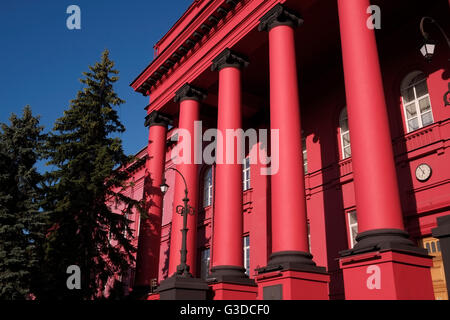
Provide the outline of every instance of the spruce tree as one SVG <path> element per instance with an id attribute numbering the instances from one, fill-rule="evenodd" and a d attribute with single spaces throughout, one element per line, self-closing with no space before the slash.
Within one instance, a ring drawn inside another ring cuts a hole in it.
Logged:
<path id="1" fill-rule="evenodd" d="M 39 158 L 42 143 L 45 137 L 42 133 L 43 128 L 39 124 L 39 118 L 33 116 L 30 106 L 26 106 L 23 111 L 21 119 L 13 113 L 10 118 L 10 125 L 1 124 L 0 139 L 0 300 L 15 300 L 31 298 L 32 279 L 39 271 L 39 248 L 43 241 L 44 221 L 44 214 L 40 209 L 40 190 L 39 186 L 42 181 L 42 177 L 37 171 L 35 166 Z"/>
<path id="2" fill-rule="evenodd" d="M 71 102 L 69 107 L 54 125 L 54 132 L 49 135 L 46 148 L 47 163 L 55 168 L 46 177 L 46 195 L 45 208 L 50 216 L 51 226 L 48 235 L 44 268 L 45 281 L 39 294 L 40 298 L 81 299 L 91 299 L 101 297 L 104 286 L 109 277 L 124 275 L 134 260 L 135 249 L 132 245 L 128 216 L 138 203 L 122 194 L 130 175 L 122 167 L 131 160 L 123 152 L 121 139 L 116 135 L 125 131 L 115 108 L 124 102 L 113 90 L 113 85 L 118 79 L 118 73 L 109 57 L 109 52 L 105 49 L 100 61 L 89 67 L 89 71 L 84 73 L 84 78 L 80 80 L 84 87 Z M 75 265 L 81 268 L 81 289 L 68 290 L 66 281 L 69 276 L 66 272 L 69 265 Z M 112 210 L 110 203 L 120 203 L 122 210 L 117 213 Z"/>

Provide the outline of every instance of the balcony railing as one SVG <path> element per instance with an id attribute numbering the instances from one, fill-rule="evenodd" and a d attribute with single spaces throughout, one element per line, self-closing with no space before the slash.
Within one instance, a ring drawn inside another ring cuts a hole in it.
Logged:
<path id="1" fill-rule="evenodd" d="M 434 150 L 445 148 L 445 142 L 450 138 L 450 118 L 443 121 L 437 122 L 429 126 L 425 127 L 393 140 L 393 150 L 396 157 L 406 156 L 406 158 L 415 157 L 421 157 L 422 151 L 428 153 Z M 333 165 L 310 174 L 306 174 L 306 184 L 307 188 L 312 189 L 318 187 L 317 183 L 318 181 L 322 185 L 332 181 L 323 181 L 323 179 L 317 179 L 319 176 L 324 175 L 324 171 L 329 170 L 338 170 L 340 179 L 353 173 L 352 162 L 352 158 L 348 158 L 340 161 Z"/>
<path id="2" fill-rule="evenodd" d="M 450 137 L 450 119 L 446 119 L 446 120 L 438 122 L 410 133 L 402 137 L 393 140 L 394 152 L 396 156 L 397 156 L 417 150 L 421 148 L 435 144 L 441 142 L 443 142 Z"/>

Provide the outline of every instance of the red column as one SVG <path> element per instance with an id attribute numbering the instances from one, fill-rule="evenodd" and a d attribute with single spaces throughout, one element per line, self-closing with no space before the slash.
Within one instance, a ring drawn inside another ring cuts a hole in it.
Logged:
<path id="1" fill-rule="evenodd" d="M 300 113 L 298 91 L 297 70 L 293 27 L 286 25 L 281 25 L 270 29 L 269 34 L 270 80 L 270 119 L 271 129 L 279 130 L 280 141 L 279 146 L 279 172 L 272 176 L 272 218 L 272 252 L 291 251 L 299 251 L 308 252 L 308 246 L 306 208 L 304 193 L 304 173 L 302 163 L 302 147 Z"/>
<path id="2" fill-rule="evenodd" d="M 232 276 L 245 278 L 245 271 L 243 261 L 243 244 L 242 240 L 243 226 L 242 197 L 242 161 L 237 161 L 241 150 L 240 139 L 236 139 L 233 147 L 226 146 L 225 139 L 226 130 L 242 129 L 241 92 L 241 68 L 248 64 L 243 58 L 226 48 L 213 62 L 212 70 L 219 70 L 218 124 L 217 122 L 218 131 L 224 135 L 223 143 L 218 142 L 216 158 L 215 202 L 212 261 L 212 273 L 219 281 L 224 277 Z M 233 151 L 235 156 L 233 163 L 227 164 L 226 157 Z"/>
<path id="3" fill-rule="evenodd" d="M 148 159 L 146 165 L 146 174 L 144 184 L 144 197 L 146 205 L 147 217 L 141 217 L 136 266 L 135 287 L 149 287 L 152 279 L 158 279 L 160 249 L 162 214 L 162 194 L 160 190 L 160 185 L 162 182 L 165 162 L 166 142 L 167 126 L 169 120 L 157 111 L 153 111 L 146 120 L 146 125 L 150 125 L 149 132 L 149 142 L 147 148 Z"/>
<path id="4" fill-rule="evenodd" d="M 196 145 L 196 141 L 194 133 L 194 127 L 195 121 L 199 121 L 200 115 L 200 100 L 204 98 L 205 94 L 201 90 L 194 87 L 189 84 L 185 84 L 176 94 L 175 101 L 180 103 L 179 123 L 178 128 L 183 130 L 179 132 L 179 145 L 183 145 L 183 138 L 191 139 L 185 146 L 190 147 L 190 151 L 184 149 L 182 150 L 190 153 L 190 160 L 185 161 L 177 165 L 177 169 L 181 172 L 186 180 L 188 191 L 189 205 L 197 210 L 198 188 L 198 166 L 194 161 L 195 150 L 201 146 Z M 181 177 L 176 173 L 175 191 L 174 196 L 174 207 L 172 219 L 169 267 L 169 275 L 173 275 L 177 271 L 177 267 L 180 263 L 180 254 L 182 239 L 183 217 L 176 212 L 176 206 L 183 205 L 183 199 L 185 195 L 185 186 Z M 196 255 L 197 211 L 192 215 L 188 215 L 187 231 L 187 264 L 190 268 L 190 272 L 195 275 L 196 265 Z M 182 132 L 189 133 L 189 137 L 183 135 Z"/>
<path id="5" fill-rule="evenodd" d="M 271 295 L 276 295 L 280 298 L 290 300 L 301 300 L 305 299 L 324 300 L 328 299 L 328 286 L 330 279 L 324 268 L 316 266 L 309 251 L 308 240 L 306 206 L 302 150 L 301 125 L 294 33 L 294 28 L 304 22 L 299 16 L 279 3 L 271 9 L 261 20 L 259 31 L 269 31 L 270 93 L 270 118 L 271 130 L 278 130 L 279 136 L 279 141 L 271 141 L 272 154 L 275 150 L 274 145 L 278 143 L 279 157 L 279 171 L 272 173 L 271 180 L 272 253 L 269 258 L 268 265 L 258 270 L 256 281 L 258 285 L 258 299 L 271 299 Z"/>
<path id="6" fill-rule="evenodd" d="M 380 66 L 374 30 L 367 27 L 369 0 L 338 0 L 340 27 L 349 124 L 352 147 L 352 155 L 355 189 L 356 204 L 358 212 L 359 242 L 355 248 L 378 245 L 382 242 L 398 243 L 402 245 L 413 245 L 406 239 L 407 235 L 404 228 L 392 144 Z M 392 237 L 399 239 L 393 241 Z"/>
<path id="7" fill-rule="evenodd" d="M 432 262 L 425 250 L 417 247 L 408 237 L 404 229 L 386 104 L 374 30 L 367 27 L 369 0 L 338 0 L 340 27 L 349 124 L 352 152 L 352 158 L 359 232 L 356 247 L 341 253 L 340 265 L 344 276 L 345 295 L 347 299 L 415 299 L 434 299 L 430 269 Z"/>
<path id="8" fill-rule="evenodd" d="M 299 264 L 313 265 L 312 257 L 309 253 L 304 178 L 302 155 L 301 120 L 300 111 L 294 33 L 294 28 L 303 22 L 298 16 L 280 5 L 276 5 L 261 21 L 260 30 L 269 30 L 270 89 L 270 118 L 271 130 L 279 130 L 279 171 L 271 176 L 272 218 L 272 254 L 269 260 L 269 265 L 280 264 L 286 267 L 292 266 L 292 263 Z"/>
<path id="9" fill-rule="evenodd" d="M 352 158 L 354 174 L 356 199 L 358 212 L 358 227 L 360 232 L 376 229 L 403 229 L 403 223 L 390 132 L 381 73 L 374 30 L 369 29 L 366 24 L 368 17 L 366 12 L 370 4 L 369 0 L 338 0 L 341 31 L 342 47 L 346 89 L 348 114 L 352 147 Z"/>

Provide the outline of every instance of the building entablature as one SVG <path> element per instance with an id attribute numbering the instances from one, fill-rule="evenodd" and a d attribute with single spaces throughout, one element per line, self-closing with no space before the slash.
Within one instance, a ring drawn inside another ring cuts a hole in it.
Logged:
<path id="1" fill-rule="evenodd" d="M 171 103 L 177 91 L 187 83 L 194 83 L 199 76 L 206 72 L 211 73 L 210 69 L 213 59 L 227 48 L 232 48 L 252 31 L 257 30 L 261 20 L 275 5 L 286 2 L 278 0 L 260 0 L 256 1 L 242 0 L 222 0 L 214 1 L 195 17 L 186 27 L 155 59 L 131 84 L 134 90 L 151 97 L 151 102 L 146 108 L 148 113 L 154 110 L 158 110 Z M 307 1 L 302 7 L 306 7 L 314 1 Z"/>
<path id="2" fill-rule="evenodd" d="M 201 9 L 194 17 L 187 15 L 184 19 L 193 19 L 188 22 L 184 22 L 186 25 L 180 33 L 174 36 L 170 34 L 176 30 L 172 30 L 167 34 L 160 41 L 164 43 L 169 38 L 173 38 L 172 41 L 164 46 L 162 51 L 155 59 L 138 77 L 131 85 L 137 91 L 145 95 L 151 92 L 163 82 L 168 76 L 169 71 L 178 67 L 187 60 L 191 52 L 199 48 L 197 44 L 203 42 L 210 38 L 229 21 L 233 15 L 243 6 L 245 1 L 235 0 L 221 0 L 219 1 L 212 1 Z M 238 5 L 239 1 L 243 3 Z M 180 21 L 176 24 L 182 24 Z"/>

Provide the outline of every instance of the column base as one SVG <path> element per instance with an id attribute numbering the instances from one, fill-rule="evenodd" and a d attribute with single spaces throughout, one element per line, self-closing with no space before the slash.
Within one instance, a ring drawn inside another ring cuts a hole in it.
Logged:
<path id="1" fill-rule="evenodd" d="M 416 254 L 403 251 L 385 250 L 387 251 L 378 251 L 348 256 L 340 258 L 340 266 L 343 271 L 344 279 L 345 295 L 347 300 L 434 300 L 433 288 L 430 269 L 432 265 L 432 258 L 427 255 Z"/>
<path id="2" fill-rule="evenodd" d="M 265 267 L 257 269 L 258 274 L 282 270 L 300 271 L 304 271 L 320 273 L 326 273 L 326 269 L 323 267 L 318 267 L 313 260 L 313 256 L 309 253 L 300 251 L 283 251 L 281 252 L 272 253 L 269 258 L 268 265 Z"/>
<path id="3" fill-rule="evenodd" d="M 210 286 L 212 295 L 209 297 L 213 300 L 257 300 L 258 289 L 255 283 L 253 281 L 253 285 L 247 285 L 237 284 L 231 283 L 222 282 L 218 283 L 211 283 Z"/>
<path id="4" fill-rule="evenodd" d="M 234 266 L 219 266 L 211 268 L 211 272 L 207 280 L 209 284 L 218 283 L 227 283 L 240 285 L 251 286 L 255 286 L 254 280 L 250 279 L 245 273 L 245 268 Z"/>
<path id="5" fill-rule="evenodd" d="M 358 234 L 356 238 L 357 244 L 351 249 L 340 252 L 342 258 L 343 257 L 349 256 L 369 252 L 378 251 L 393 250 L 407 252 L 412 254 L 427 255 L 427 250 L 423 248 L 419 248 L 414 242 L 410 240 L 407 232 L 399 229 L 377 229 L 368 231 Z"/>
<path id="6" fill-rule="evenodd" d="M 208 295 L 209 287 L 206 282 L 199 278 L 187 277 L 177 275 L 173 275 L 173 276 L 162 281 L 157 291 L 160 297 L 160 300 L 206 300 Z"/>
<path id="7" fill-rule="evenodd" d="M 257 286 L 254 280 L 249 278 L 245 273 L 245 268 L 234 266 L 218 266 L 211 269 L 211 273 L 207 280 L 212 290 L 212 294 L 210 298 L 213 300 L 256 300 L 257 294 Z"/>
<path id="8" fill-rule="evenodd" d="M 269 258 L 267 266 L 257 270 L 258 274 L 256 281 L 258 285 L 258 299 L 263 300 L 329 300 L 329 289 L 330 275 L 326 272 L 326 268 L 317 266 L 313 260 L 313 256 L 309 252 L 295 251 L 273 252 Z"/>
<path id="9" fill-rule="evenodd" d="M 146 300 L 161 300 L 160 297 L 161 296 L 157 293 L 153 293 L 149 295 L 148 296 Z"/>
<path id="10" fill-rule="evenodd" d="M 330 275 L 326 273 L 320 273 L 283 270 L 285 271 L 277 271 L 260 274 L 255 278 L 258 285 L 258 300 L 329 300 L 329 291 Z"/>

